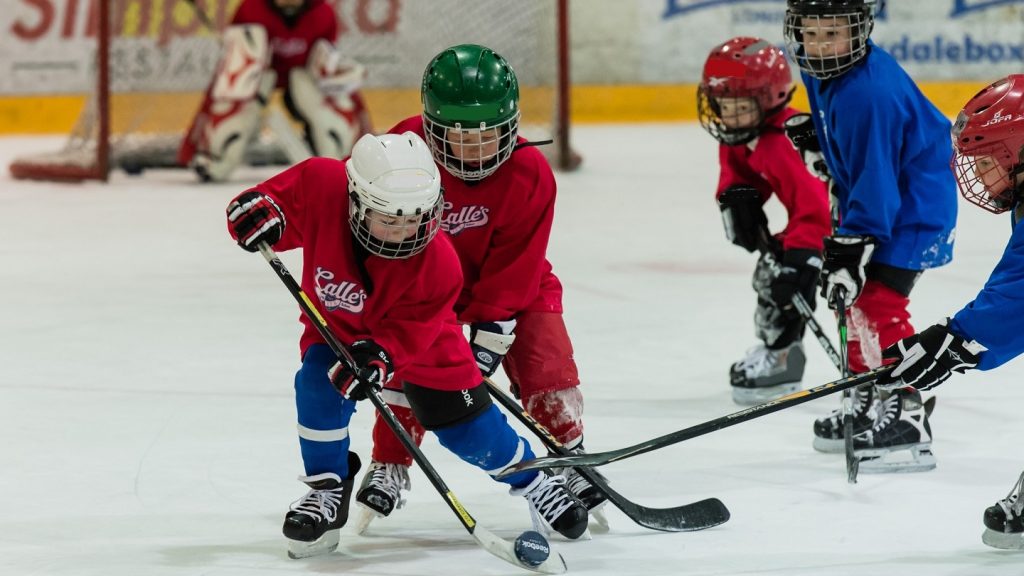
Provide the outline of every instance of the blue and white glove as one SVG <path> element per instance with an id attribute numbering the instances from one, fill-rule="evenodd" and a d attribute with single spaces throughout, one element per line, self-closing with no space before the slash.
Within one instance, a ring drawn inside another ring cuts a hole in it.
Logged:
<path id="1" fill-rule="evenodd" d="M 493 375 L 509 350 L 515 339 L 513 331 L 517 322 L 513 319 L 508 321 L 480 322 L 471 324 L 470 341 L 471 349 L 477 364 L 483 376 L 489 377 Z"/>
<path id="2" fill-rule="evenodd" d="M 821 296 L 825 298 L 830 308 L 836 309 L 836 287 L 844 287 L 844 303 L 847 309 L 856 301 L 864 287 L 866 266 L 870 260 L 877 243 L 874 237 L 858 235 L 835 235 L 824 238 L 824 261 L 822 271 L 822 285 Z"/>
<path id="3" fill-rule="evenodd" d="M 876 386 L 884 390 L 893 390 L 908 387 L 912 387 L 919 391 L 928 391 L 940 384 L 950 377 L 953 372 L 962 373 L 977 366 L 980 354 L 988 349 L 976 341 L 969 341 L 951 332 L 947 326 L 948 318 L 916 334 L 897 342 L 883 351 L 883 359 L 896 359 L 898 363 L 891 373 L 877 381 Z"/>

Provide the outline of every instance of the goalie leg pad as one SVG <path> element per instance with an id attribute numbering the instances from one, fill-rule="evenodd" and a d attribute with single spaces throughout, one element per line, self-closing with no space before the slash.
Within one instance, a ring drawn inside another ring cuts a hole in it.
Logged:
<path id="1" fill-rule="evenodd" d="M 326 95 L 321 89 L 319 82 L 307 69 L 297 68 L 290 71 L 286 99 L 289 109 L 305 125 L 307 138 L 315 155 L 341 159 L 348 155 L 357 138 L 362 135 L 361 128 L 361 111 L 357 105 L 357 100 L 344 93 Z"/>
<path id="2" fill-rule="evenodd" d="M 246 146 L 258 129 L 262 111 L 276 83 L 276 74 L 268 69 L 270 51 L 265 28 L 256 25 L 230 26 L 224 33 L 224 50 L 218 68 L 199 111 L 179 152 L 179 161 L 194 168 L 203 180 L 220 181 L 226 179 L 242 160 Z"/>

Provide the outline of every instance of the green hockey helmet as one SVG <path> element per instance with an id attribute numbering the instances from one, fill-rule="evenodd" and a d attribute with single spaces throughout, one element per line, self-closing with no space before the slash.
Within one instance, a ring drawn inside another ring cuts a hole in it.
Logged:
<path id="1" fill-rule="evenodd" d="M 520 114 L 518 84 L 514 70 L 503 57 L 486 47 L 472 44 L 461 44 L 446 49 L 432 59 L 424 72 L 421 93 L 426 140 L 436 161 L 454 176 L 465 181 L 481 180 L 494 173 L 511 155 L 516 144 Z"/>

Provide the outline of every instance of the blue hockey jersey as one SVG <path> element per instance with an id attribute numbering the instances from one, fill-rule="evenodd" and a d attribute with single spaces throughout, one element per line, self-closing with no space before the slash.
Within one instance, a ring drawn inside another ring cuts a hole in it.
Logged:
<path id="1" fill-rule="evenodd" d="M 952 153 L 949 121 L 928 101 L 908 75 L 889 54 L 869 41 L 870 49 L 863 61 L 844 74 L 834 79 L 820 80 L 803 73 L 815 125 L 827 164 L 833 178 L 833 189 L 841 219 L 837 233 L 875 236 L 879 243 L 871 260 L 903 269 L 921 270 L 945 265 L 952 259 L 957 205 L 956 183 L 949 164 Z"/>
<path id="2" fill-rule="evenodd" d="M 981 354 L 978 368 L 984 370 L 996 368 L 1024 352 L 1024 331 L 1020 327 L 1020 321 L 1024 316 L 1024 224 L 1017 220 L 1013 227 L 1013 232 L 1001 258 L 980 293 L 954 316 L 950 324 L 951 331 L 968 340 L 975 340 L 989 349 Z"/>

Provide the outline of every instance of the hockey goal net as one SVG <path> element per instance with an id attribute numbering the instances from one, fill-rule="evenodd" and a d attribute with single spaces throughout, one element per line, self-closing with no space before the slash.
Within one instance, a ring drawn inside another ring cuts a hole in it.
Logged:
<path id="1" fill-rule="evenodd" d="M 86 69 L 80 90 L 85 95 L 83 110 L 64 147 L 58 151 L 15 159 L 9 167 L 14 178 L 54 180 L 106 179 L 110 171 L 119 168 L 133 174 L 147 168 L 176 166 L 176 151 L 218 63 L 220 32 L 241 0 L 88 0 L 89 30 L 95 30 L 89 50 L 80 56 Z M 330 0 L 339 17 L 339 49 L 365 65 L 369 73 L 363 91 L 376 132 L 386 130 L 400 119 L 420 113 L 419 85 L 424 67 L 432 56 L 452 44 L 475 42 L 489 46 L 510 60 L 521 84 L 522 134 L 533 140 L 551 138 L 556 143 L 543 147 L 556 168 L 574 168 L 580 158 L 569 148 L 567 0 L 533 0 L 526 2 L 487 0 Z M 271 131 L 264 130 L 251 145 L 247 160 L 254 164 L 284 162 L 285 155 L 276 148 Z M 48 93 L 45 81 L 39 81 L 38 94 Z M 270 105 L 280 106 L 279 94 Z"/>

